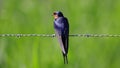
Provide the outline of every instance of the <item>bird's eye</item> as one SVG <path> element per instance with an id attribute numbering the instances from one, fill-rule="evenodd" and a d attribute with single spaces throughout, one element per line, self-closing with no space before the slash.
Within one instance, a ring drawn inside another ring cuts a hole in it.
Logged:
<path id="1" fill-rule="evenodd" d="M 53 15 L 57 15 L 58 14 L 54 12 Z"/>

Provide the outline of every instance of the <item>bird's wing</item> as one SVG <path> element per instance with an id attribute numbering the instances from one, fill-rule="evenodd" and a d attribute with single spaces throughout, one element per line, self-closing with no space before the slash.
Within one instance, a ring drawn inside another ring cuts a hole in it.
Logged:
<path id="1" fill-rule="evenodd" d="M 66 53 L 68 53 L 68 47 L 69 35 L 69 26 L 67 18 L 64 18 L 63 22 L 64 24 L 64 29 L 62 33 L 62 40 L 64 47 Z"/>

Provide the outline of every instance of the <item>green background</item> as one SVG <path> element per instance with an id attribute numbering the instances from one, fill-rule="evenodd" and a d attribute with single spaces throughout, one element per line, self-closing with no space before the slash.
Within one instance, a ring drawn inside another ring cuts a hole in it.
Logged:
<path id="1" fill-rule="evenodd" d="M 19 33 L 26 34 L 54 34 L 53 23 L 54 18 L 53 20 L 52 14 L 53 12 L 58 10 L 62 11 L 67 18 L 68 18 L 70 26 L 70 34 L 119 34 L 120 32 L 120 0 L 0 0 L 0 34 L 15 34 Z M 44 37 L 23 37 L 19 38 L 15 37 L 0 37 L 0 68 L 120 68 L 120 38 L 115 37 L 111 38 L 96 38 L 74 37 L 70 37 L 70 43 L 69 41 L 70 46 L 68 55 L 69 63 L 68 65 L 64 65 L 60 47 L 58 42 L 56 38 Z"/>

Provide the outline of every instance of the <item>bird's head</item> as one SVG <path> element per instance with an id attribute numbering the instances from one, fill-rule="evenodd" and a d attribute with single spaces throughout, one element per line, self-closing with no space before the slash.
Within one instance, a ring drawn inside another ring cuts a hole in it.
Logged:
<path id="1" fill-rule="evenodd" d="M 57 11 L 53 13 L 54 18 L 56 19 L 60 17 L 63 17 L 63 13 L 61 11 Z"/>

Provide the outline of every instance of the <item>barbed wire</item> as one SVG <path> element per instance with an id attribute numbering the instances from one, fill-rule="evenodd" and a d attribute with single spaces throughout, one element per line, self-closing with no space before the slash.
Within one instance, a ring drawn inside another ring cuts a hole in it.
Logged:
<path id="1" fill-rule="evenodd" d="M 23 37 L 55 37 L 55 34 L 0 34 L 0 37 L 20 37 L 18 38 Z M 114 34 L 116 35 L 108 34 L 71 34 L 68 36 L 73 37 L 120 37 L 120 34 Z"/>

